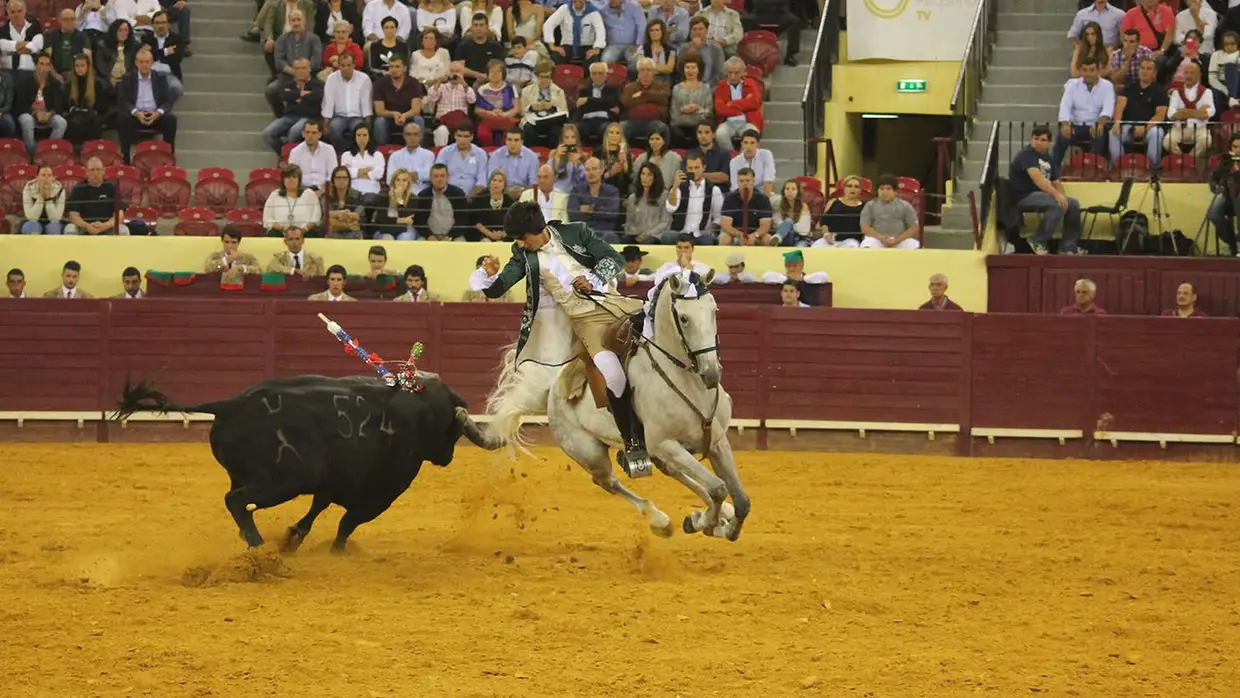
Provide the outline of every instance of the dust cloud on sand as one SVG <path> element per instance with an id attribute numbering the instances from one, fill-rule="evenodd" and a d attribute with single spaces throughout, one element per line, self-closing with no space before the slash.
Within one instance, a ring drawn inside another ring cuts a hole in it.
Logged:
<path id="1" fill-rule="evenodd" d="M 276 542 L 310 505 L 306 498 L 255 515 L 269 546 L 248 552 L 222 503 L 228 479 L 203 445 L 0 445 L 0 620 L 4 694 L 25 696 L 216 695 L 381 696 L 963 695 L 1228 695 L 1240 681 L 1240 618 L 1233 602 L 1240 593 L 1240 482 L 1228 466 L 949 459 L 739 452 L 738 461 L 755 506 L 738 543 L 682 534 L 658 540 L 629 504 L 596 488 L 585 473 L 552 449 L 514 463 L 468 447 L 449 468 L 428 467 L 389 512 L 357 530 L 347 555 L 328 553 L 341 511 L 329 508 L 296 554 L 278 554 Z M 676 483 L 657 475 L 630 484 L 677 521 L 702 504 Z"/>

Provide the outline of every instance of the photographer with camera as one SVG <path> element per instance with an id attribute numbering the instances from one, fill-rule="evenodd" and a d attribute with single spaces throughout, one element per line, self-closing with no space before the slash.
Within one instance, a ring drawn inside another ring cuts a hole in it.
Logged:
<path id="1" fill-rule="evenodd" d="M 1213 224 L 1217 239 L 1225 243 L 1233 256 L 1240 256 L 1237 252 L 1237 242 L 1234 227 L 1234 219 L 1236 215 L 1235 198 L 1240 192 L 1240 134 L 1232 134 L 1228 141 L 1228 154 L 1222 157 L 1218 166 L 1210 176 L 1210 187 L 1215 196 L 1207 215 L 1208 220 Z"/>

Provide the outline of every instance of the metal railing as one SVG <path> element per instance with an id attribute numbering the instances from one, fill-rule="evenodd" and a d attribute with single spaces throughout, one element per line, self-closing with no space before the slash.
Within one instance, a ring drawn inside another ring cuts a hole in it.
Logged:
<path id="1" fill-rule="evenodd" d="M 981 202 L 980 206 L 979 223 L 975 228 L 975 244 L 977 249 L 981 249 L 982 237 L 988 222 L 991 209 L 994 201 L 997 183 L 1000 176 L 998 155 L 999 147 L 999 121 L 993 124 L 989 138 L 979 185 Z"/>
<path id="2" fill-rule="evenodd" d="M 832 93 L 832 67 L 839 59 L 840 6 L 844 0 L 825 0 L 821 12 L 821 17 L 802 100 L 805 149 L 805 165 L 807 174 L 816 175 L 819 162 L 819 147 L 823 133 L 826 104 Z"/>
<path id="3" fill-rule="evenodd" d="M 971 122 L 976 113 L 983 85 L 996 37 L 999 0 L 981 0 L 973 19 L 973 23 L 961 62 L 950 106 L 953 123 L 953 146 L 949 161 L 953 168 L 947 177 L 954 181 L 956 174 L 955 169 L 963 159 Z"/>

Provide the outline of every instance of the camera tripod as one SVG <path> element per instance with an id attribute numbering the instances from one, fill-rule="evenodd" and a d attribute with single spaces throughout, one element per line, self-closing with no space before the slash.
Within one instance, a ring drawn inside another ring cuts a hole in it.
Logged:
<path id="1" fill-rule="evenodd" d="M 1136 207 L 1130 210 L 1142 211 L 1147 196 L 1153 191 L 1153 199 L 1151 212 L 1153 220 L 1148 234 L 1157 236 L 1160 254 L 1167 253 L 1163 246 L 1170 245 L 1172 255 L 1178 255 L 1179 251 L 1176 247 L 1173 239 L 1165 235 L 1164 218 L 1170 218 L 1171 214 L 1166 211 L 1166 200 L 1161 184 L 1160 172 L 1158 166 L 1153 166 L 1151 170 L 1149 180 L 1144 189 Z M 1124 254 L 1136 226 L 1129 224 L 1119 244 L 1120 254 Z"/>

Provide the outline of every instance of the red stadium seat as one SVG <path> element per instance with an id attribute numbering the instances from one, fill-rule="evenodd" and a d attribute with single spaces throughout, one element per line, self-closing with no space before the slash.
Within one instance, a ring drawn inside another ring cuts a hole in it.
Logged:
<path id="1" fill-rule="evenodd" d="M 77 184 L 86 178 L 86 167 L 75 163 L 60 165 L 53 168 L 53 173 L 56 179 L 66 190 L 70 190 Z"/>
<path id="2" fill-rule="evenodd" d="M 554 67 L 553 82 L 564 90 L 567 99 L 570 103 L 574 100 L 586 78 L 585 70 L 580 65 L 565 64 Z"/>
<path id="3" fill-rule="evenodd" d="M 200 172 L 195 186 L 194 195 L 196 205 L 209 208 L 218 216 L 224 216 L 228 210 L 236 206 L 239 195 L 239 188 L 231 171 L 218 168 L 210 168 Z"/>
<path id="4" fill-rule="evenodd" d="M 152 178 L 147 185 L 147 195 L 148 203 L 157 209 L 162 217 L 171 217 L 176 215 L 179 210 L 188 206 L 191 194 L 191 186 L 187 179 L 181 177 L 165 176 L 167 177 Z"/>
<path id="5" fill-rule="evenodd" d="M 142 220 L 147 222 L 153 228 L 158 224 L 158 212 L 154 207 L 148 206 L 131 205 L 123 211 L 122 218 L 127 221 L 136 220 Z"/>
<path id="6" fill-rule="evenodd" d="M 382 154 L 385 161 L 394 153 L 402 149 L 404 146 L 393 144 L 388 144 L 386 145 L 378 146 L 375 151 Z"/>
<path id="7" fill-rule="evenodd" d="M 794 179 L 801 185 L 803 191 L 814 190 L 821 194 L 823 189 L 821 180 L 815 177 L 807 176 L 799 176 Z"/>
<path id="8" fill-rule="evenodd" d="M 815 221 L 820 218 L 825 209 L 825 197 L 818 188 L 802 187 L 802 199 L 805 204 L 810 210 L 812 216 Z"/>
<path id="9" fill-rule="evenodd" d="M 25 186 L 28 182 L 36 177 L 38 167 L 32 164 L 15 164 L 4 167 L 3 177 L 0 181 L 0 203 L 6 210 L 15 211 L 23 211 L 23 204 L 22 193 Z"/>
<path id="10" fill-rule="evenodd" d="M 1069 163 L 1062 169 L 1062 176 L 1066 179 L 1076 179 L 1082 181 L 1105 181 L 1107 176 L 1106 167 L 1106 159 L 1090 153 L 1077 153 L 1071 157 Z"/>
<path id="11" fill-rule="evenodd" d="M 541 146 L 535 146 L 530 148 L 539 158 L 540 163 L 544 163 L 549 159 L 551 151 L 549 148 Z"/>
<path id="12" fill-rule="evenodd" d="M 0 207 L 0 235 L 12 234 L 12 227 L 7 217 L 7 213 L 3 207 Z"/>
<path id="13" fill-rule="evenodd" d="M 262 224 L 263 213 L 261 209 L 255 208 L 235 208 L 228 211 L 225 217 L 227 224 L 236 226 L 241 229 L 243 235 L 249 237 L 263 237 L 267 231 Z"/>
<path id="14" fill-rule="evenodd" d="M 170 177 L 188 180 L 188 172 L 183 168 L 178 167 L 174 165 L 163 165 L 151 168 L 148 179 L 153 180 L 157 178 L 161 178 Z"/>
<path id="15" fill-rule="evenodd" d="M 262 208 L 270 194 L 281 186 L 281 175 L 279 170 L 272 168 L 263 168 L 250 171 L 250 180 L 244 189 L 246 206 Z"/>
<path id="16" fill-rule="evenodd" d="M 61 165 L 75 163 L 77 159 L 74 153 L 74 145 L 65 139 L 49 139 L 36 142 L 34 159 L 36 163 L 48 165 L 54 167 Z"/>
<path id="17" fill-rule="evenodd" d="M 1210 122 L 1209 126 L 1214 143 L 1225 145 L 1232 133 L 1240 133 L 1240 109 L 1229 109 L 1218 115 L 1218 123 Z"/>
<path id="18" fill-rule="evenodd" d="M 105 178 L 117 183 L 119 196 L 124 201 L 132 205 L 141 204 L 145 194 L 146 179 L 142 171 L 136 167 L 125 165 L 115 165 L 105 168 Z"/>
<path id="19" fill-rule="evenodd" d="M 178 221 L 174 228 L 174 235 L 183 236 L 218 236 L 220 231 L 215 221 L 216 217 L 213 211 L 205 207 L 190 207 L 179 210 L 176 214 Z"/>
<path id="20" fill-rule="evenodd" d="M 606 80 L 606 84 L 620 90 L 629 82 L 628 71 L 627 67 L 623 64 L 609 63 L 608 66 L 608 74 Z"/>
<path id="21" fill-rule="evenodd" d="M 772 73 L 778 65 L 780 60 L 780 51 L 776 35 L 770 31 L 760 30 L 755 30 L 746 33 L 737 50 L 737 55 L 749 66 L 757 67 L 761 69 L 763 77 Z"/>
<path id="22" fill-rule="evenodd" d="M 30 157 L 22 140 L 15 138 L 2 138 L 0 141 L 0 168 L 6 168 L 11 165 L 31 163 Z"/>
<path id="23" fill-rule="evenodd" d="M 287 143 L 282 148 L 281 153 L 278 157 L 277 162 L 277 168 L 281 170 L 288 166 L 290 153 L 299 144 L 295 143 Z"/>
<path id="24" fill-rule="evenodd" d="M 1128 177 L 1133 177 L 1139 181 L 1145 179 L 1148 173 L 1149 167 L 1149 162 L 1147 156 L 1141 153 L 1130 153 L 1120 157 L 1116 163 L 1117 176 L 1121 179 Z"/>
<path id="25" fill-rule="evenodd" d="M 176 161 L 171 145 L 163 141 L 152 141 L 138 142 L 133 148 L 132 164 L 142 170 L 149 177 L 152 170 L 157 167 L 164 166 L 176 166 Z"/>
<path id="26" fill-rule="evenodd" d="M 1164 182 L 1191 182 L 1200 181 L 1201 177 L 1197 169 L 1197 158 L 1191 154 L 1172 153 L 1163 159 L 1161 167 L 1162 172 L 1161 177 Z"/>
<path id="27" fill-rule="evenodd" d="M 123 159 L 118 142 L 103 139 L 86 141 L 82 147 L 80 161 L 84 166 L 91 157 L 98 157 L 105 167 L 110 167 L 114 165 L 123 165 Z"/>

